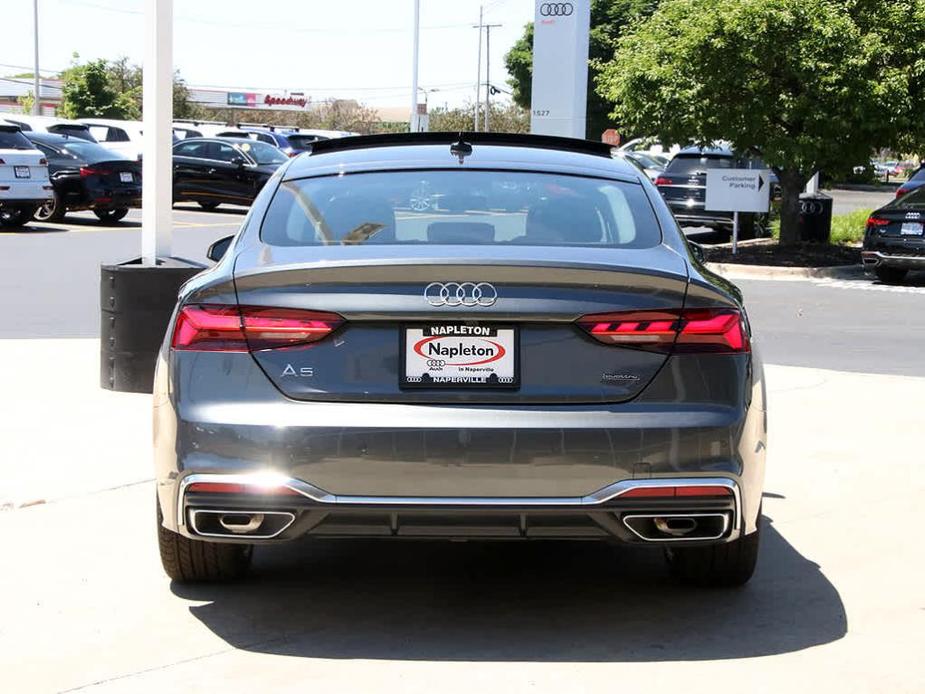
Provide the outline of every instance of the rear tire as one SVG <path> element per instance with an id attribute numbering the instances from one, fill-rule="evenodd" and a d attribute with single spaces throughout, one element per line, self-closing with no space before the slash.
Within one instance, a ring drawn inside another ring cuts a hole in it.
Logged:
<path id="1" fill-rule="evenodd" d="M 36 209 L 35 207 L 7 207 L 0 210 L 0 227 L 9 228 L 19 228 L 23 226 L 32 219 Z"/>
<path id="2" fill-rule="evenodd" d="M 904 280 L 909 270 L 898 268 L 882 266 L 874 269 L 878 280 L 885 284 L 899 284 Z"/>
<path id="3" fill-rule="evenodd" d="M 157 528 L 160 557 L 164 570 L 172 580 L 187 583 L 229 581 L 239 578 L 245 574 L 250 566 L 253 550 L 253 545 L 219 543 L 190 539 L 163 527 L 163 518 L 158 501 L 157 506 Z"/>
<path id="4" fill-rule="evenodd" d="M 201 208 L 206 211 L 212 211 L 218 208 L 220 203 L 214 202 L 207 202 L 199 201 L 198 203 Z"/>
<path id="5" fill-rule="evenodd" d="M 667 549 L 666 558 L 672 574 L 683 583 L 702 587 L 725 588 L 741 586 L 748 582 L 754 572 L 757 562 L 760 537 L 760 512 L 759 525 L 755 532 L 724 544 L 696 547 L 682 547 Z"/>
<path id="6" fill-rule="evenodd" d="M 66 209 L 59 195 L 55 193 L 52 199 L 46 203 L 38 207 L 33 217 L 38 221 L 55 223 L 59 222 L 63 219 L 66 213 Z"/>
<path id="7" fill-rule="evenodd" d="M 93 211 L 96 217 L 102 222 L 117 222 L 124 218 L 128 213 L 128 208 L 116 208 L 118 209 L 106 210 L 95 210 Z"/>

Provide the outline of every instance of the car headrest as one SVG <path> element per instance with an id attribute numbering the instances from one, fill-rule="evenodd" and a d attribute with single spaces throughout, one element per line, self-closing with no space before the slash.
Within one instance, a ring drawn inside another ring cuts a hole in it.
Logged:
<path id="1" fill-rule="evenodd" d="M 602 226 L 597 213 L 592 205 L 585 198 L 558 198 L 545 200 L 530 207 L 527 214 L 524 241 L 566 243 L 594 243 L 602 240 Z"/>

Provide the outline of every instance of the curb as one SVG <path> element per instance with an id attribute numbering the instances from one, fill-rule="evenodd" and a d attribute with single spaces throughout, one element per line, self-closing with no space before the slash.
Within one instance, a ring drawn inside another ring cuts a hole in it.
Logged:
<path id="1" fill-rule="evenodd" d="M 864 277 L 864 269 L 860 264 L 854 265 L 823 267 L 787 267 L 752 265 L 728 263 L 715 263 L 707 262 L 706 267 L 710 270 L 722 276 L 735 276 L 743 278 L 788 279 L 832 278 L 841 279 L 855 279 Z"/>

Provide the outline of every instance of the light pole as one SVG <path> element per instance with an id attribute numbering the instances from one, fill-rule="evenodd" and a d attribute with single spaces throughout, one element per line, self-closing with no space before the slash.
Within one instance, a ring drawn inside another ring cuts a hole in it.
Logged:
<path id="1" fill-rule="evenodd" d="M 420 0 L 414 0 L 413 46 L 412 94 L 412 104 L 409 125 L 411 132 L 417 132 L 419 128 L 418 110 L 417 106 L 418 90 L 418 69 L 419 39 L 420 23 L 419 19 L 420 11 Z"/>
<path id="2" fill-rule="evenodd" d="M 33 0 L 34 38 L 34 58 L 33 99 L 32 112 L 35 115 L 40 115 L 41 111 L 40 94 L 39 59 L 38 16 L 38 0 Z"/>

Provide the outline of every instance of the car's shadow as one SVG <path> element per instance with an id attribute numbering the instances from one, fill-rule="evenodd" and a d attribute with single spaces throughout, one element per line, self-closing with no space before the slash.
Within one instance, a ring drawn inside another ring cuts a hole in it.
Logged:
<path id="1" fill-rule="evenodd" d="M 102 221 L 94 217 L 87 217 L 68 215 L 59 223 L 66 226 L 79 227 L 89 229 L 98 228 L 102 230 L 113 228 L 125 228 L 127 229 L 140 228 L 142 225 L 140 220 L 130 219 L 124 219 L 117 221 Z"/>
<path id="2" fill-rule="evenodd" d="M 235 585 L 184 586 L 173 582 L 172 591 L 182 597 L 208 603 L 189 607 L 193 615 L 230 645 L 249 651 L 303 657 L 456 661 L 549 661 L 602 662 L 724 659 L 761 656 L 794 651 L 840 639 L 846 632 L 845 610 L 837 591 L 813 562 L 800 555 L 765 518 L 759 567 L 750 584 L 743 589 L 713 590 L 686 588 L 669 579 L 659 551 L 619 549 L 599 543 L 450 543 L 369 541 L 297 542 L 258 550 L 253 577 Z"/>

